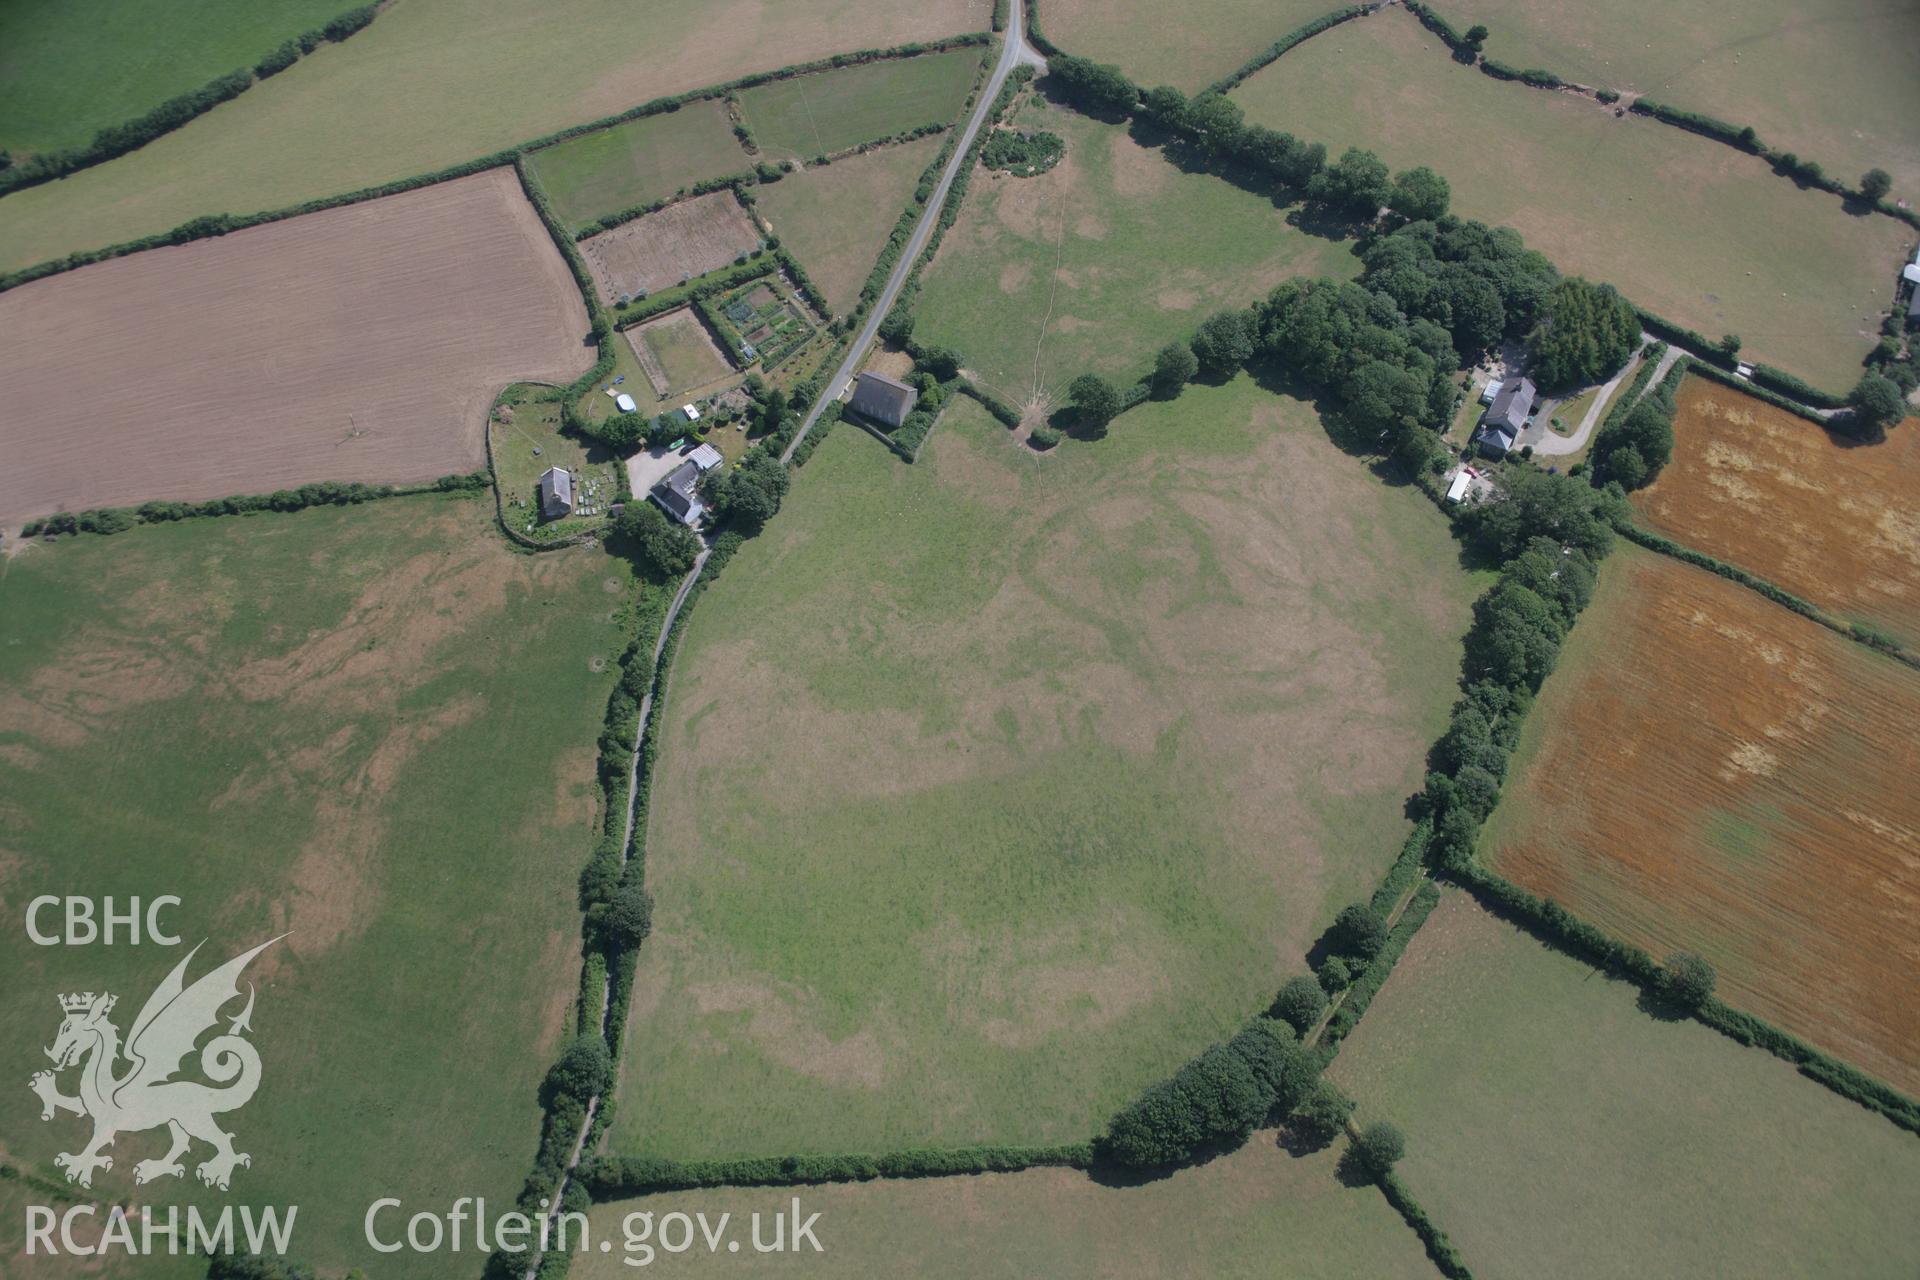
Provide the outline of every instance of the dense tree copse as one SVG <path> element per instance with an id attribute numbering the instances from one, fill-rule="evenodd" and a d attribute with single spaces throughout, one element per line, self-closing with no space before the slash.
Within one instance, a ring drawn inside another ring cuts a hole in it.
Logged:
<path id="1" fill-rule="evenodd" d="M 1528 341 L 1533 380 L 1545 391 L 1557 391 L 1604 380 L 1623 367 L 1639 345 L 1640 321 L 1631 304 L 1610 285 L 1592 283 L 1577 277 L 1568 277 L 1556 284 Z"/>
<path id="2" fill-rule="evenodd" d="M 1604 508 L 1607 498 L 1581 478 L 1518 467 L 1502 476 L 1507 495 L 1500 501 L 1473 508 L 1467 517 L 1475 533 L 1504 562 L 1519 554 L 1535 537 L 1548 538 L 1560 545 L 1576 547 L 1597 561 L 1612 548 L 1613 530 Z"/>
<path id="3" fill-rule="evenodd" d="M 763 446 L 756 446 L 738 467 L 723 475 L 711 474 L 708 481 L 711 503 L 722 520 L 740 525 L 749 531 L 756 530 L 777 512 L 790 484 L 790 476 L 776 454 Z"/>
<path id="4" fill-rule="evenodd" d="M 1610 421 L 1596 438 L 1590 462 L 1598 483 L 1616 482 L 1630 492 L 1652 482 L 1671 458 L 1674 439 L 1672 425 L 1677 407 L 1663 386 L 1649 392 L 1617 421 Z"/>
<path id="5" fill-rule="evenodd" d="M 1318 1077 L 1318 1063 L 1280 1022 L 1258 1018 L 1226 1044 L 1214 1045 L 1183 1066 L 1172 1078 L 1154 1084 L 1115 1116 L 1096 1147 L 1106 1160 L 1131 1168 L 1161 1168 L 1186 1163 L 1205 1153 L 1241 1142 L 1274 1111 L 1287 1112 L 1304 1099 Z"/>
<path id="6" fill-rule="evenodd" d="M 660 578 L 672 578 L 685 574 L 692 566 L 700 548 L 699 538 L 691 530 L 670 520 L 650 502 L 636 500 L 627 502 L 612 523 L 616 534 L 630 541 L 644 563 Z"/>
<path id="7" fill-rule="evenodd" d="M 1369 220 L 1387 203 L 1391 190 L 1388 167 L 1373 151 L 1359 148 L 1348 148 L 1335 163 L 1327 166 L 1312 178 L 1307 189 L 1308 198 L 1358 220 Z"/>
<path id="8" fill-rule="evenodd" d="M 1123 117 L 1132 113 L 1139 103 L 1138 90 L 1118 67 L 1068 55 L 1056 55 L 1048 60 L 1049 79 L 1067 99 L 1087 109 L 1093 114 L 1111 117 Z"/>

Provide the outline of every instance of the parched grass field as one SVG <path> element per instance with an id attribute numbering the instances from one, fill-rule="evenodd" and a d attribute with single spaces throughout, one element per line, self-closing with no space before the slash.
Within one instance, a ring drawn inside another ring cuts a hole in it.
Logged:
<path id="1" fill-rule="evenodd" d="M 54 511 L 159 500 L 199 500 L 327 480 L 417 482 L 484 465 L 482 431 L 493 396 L 513 380 L 568 380 L 592 364 L 585 308 L 573 277 L 510 170 L 501 169 L 375 201 L 101 263 L 0 293 L 0 383 L 6 386 L 7 410 L 0 418 L 0 527 Z"/>
<path id="2" fill-rule="evenodd" d="M 905 208 L 919 178 L 942 146 L 942 136 L 934 136 L 837 160 L 826 167 L 814 166 L 754 190 L 759 210 L 825 296 L 836 313 L 850 312 L 893 226 Z"/>
<path id="3" fill-rule="evenodd" d="M 1673 460 L 1654 484 L 1634 495 L 1634 505 L 1646 523 L 1675 540 L 1745 568 L 1837 613 L 1882 629 L 1911 647 L 1920 648 L 1920 512 L 1914 500 L 1920 472 L 1920 433 L 1900 427 L 1875 444 L 1860 444 L 1733 389 L 1692 377 L 1679 389 Z"/>
<path id="4" fill-rule="evenodd" d="M 732 367 L 698 316 L 689 308 L 681 308 L 626 331 L 626 338 L 638 354 L 642 343 L 665 376 L 668 396 L 713 382 L 733 372 Z"/>
<path id="5" fill-rule="evenodd" d="M 0 147 L 19 156 L 87 144 L 100 129 L 127 121 L 236 69 L 249 68 L 278 45 L 355 7 L 351 0 L 262 0 L 252 3 L 214 3 L 178 6 L 131 3 L 126 0 L 13 0 L 0 8 Z"/>
<path id="6" fill-rule="evenodd" d="M 612 307 L 622 294 L 650 293 L 729 265 L 738 255 L 758 249 L 762 235 L 753 218 L 728 189 L 681 201 L 580 242 L 580 249 L 605 303 Z"/>
<path id="7" fill-rule="evenodd" d="M 1660 1021 L 1636 1008 L 1637 990 L 1547 947 L 1482 910 L 1463 892 L 1450 892 L 1422 928 L 1329 1072 L 1361 1102 L 1356 1120 L 1390 1119 L 1406 1131 L 1409 1152 L 1397 1171 L 1481 1277 L 1790 1276 L 1906 1277 L 1920 1248 L 1920 1143 L 1888 1121 L 1830 1092 L 1763 1051 L 1742 1046 L 1696 1023 Z"/>
<path id="8" fill-rule="evenodd" d="M 1456 213 L 1514 227 L 1565 271 L 1612 283 L 1645 308 L 1710 336 L 1738 333 L 1745 356 L 1783 367 L 1829 389 L 1845 392 L 1859 376 L 1861 358 L 1874 345 L 1901 261 L 1916 234 L 1890 217 L 1850 215 L 1832 194 L 1799 188 L 1772 173 L 1765 161 L 1649 119 L 1621 117 L 1587 99 L 1505 83 L 1453 62 L 1442 43 L 1409 14 L 1393 8 L 1313 37 L 1234 91 L 1249 118 L 1325 144 L 1335 153 L 1350 145 L 1372 148 L 1394 168 L 1428 164 L 1450 181 Z"/>
<path id="9" fill-rule="evenodd" d="M 1022 126 L 1049 129 L 1067 141 L 1066 155 L 1052 171 L 1026 179 L 982 170 L 974 175 L 967 202 L 928 270 L 917 312 L 921 340 L 954 346 L 977 376 L 1016 405 L 1058 394 L 1075 376 L 1090 371 L 1130 379 L 1148 370 L 1154 351 L 1169 340 L 1185 340 L 1200 321 L 1221 307 L 1247 305 L 1286 278 L 1303 275 L 1356 275 L 1359 264 L 1346 245 L 1310 236 L 1291 227 L 1271 202 L 1210 175 L 1181 172 L 1157 150 L 1139 145 L 1122 129 L 1033 98 L 1017 117 Z"/>
<path id="10" fill-rule="evenodd" d="M 623 1260 L 628 1229 L 642 1232 L 632 1213 L 652 1212 L 655 1233 L 664 1214 L 705 1212 L 709 1223 L 730 1212 L 729 1236 L 750 1243 L 753 1213 L 761 1213 L 763 1240 L 772 1236 L 772 1215 L 799 1198 L 803 1216 L 821 1213 L 815 1232 L 824 1249 L 762 1257 L 743 1242 L 740 1251 L 709 1254 L 697 1235 L 694 1250 L 675 1256 L 656 1249 L 647 1273 L 730 1276 L 779 1272 L 804 1277 L 879 1275 L 986 1280 L 1144 1275 L 1201 1279 L 1286 1276 L 1287 1280 L 1430 1280 L 1434 1273 L 1417 1238 L 1373 1187 L 1345 1188 L 1336 1177 L 1337 1148 L 1298 1158 L 1279 1148 L 1271 1131 L 1261 1131 L 1242 1150 L 1168 1178 L 1128 1187 L 1101 1185 L 1076 1170 L 1041 1169 L 1012 1174 L 750 1190 L 731 1189 L 660 1195 L 598 1206 L 589 1214 L 594 1239 L 613 1240 L 614 1252 L 579 1258 L 575 1273 L 583 1280 L 607 1280 L 635 1273 Z"/>
<path id="11" fill-rule="evenodd" d="M 17 1038 L 19 1076 L 0 1092 L 0 1126 L 10 1161 L 59 1183 L 51 1158 L 78 1145 L 82 1122 L 68 1115 L 44 1124 L 25 1077 L 60 1022 L 55 992 L 105 989 L 119 994 L 120 1030 L 183 952 L 150 945 L 74 948 L 32 946 L 18 921 L 37 894 L 181 896 L 169 919 L 189 945 L 207 939 L 194 972 L 289 929 L 247 972 L 259 986 L 251 1037 L 264 1063 L 259 1094 L 221 1120 L 253 1162 L 235 1174 L 233 1201 L 298 1206 L 297 1254 L 329 1275 L 357 1265 L 384 1276 L 442 1277 L 445 1257 L 373 1254 L 363 1243 L 362 1218 L 371 1199 L 390 1194 L 424 1206 L 476 1194 L 503 1205 L 519 1192 L 540 1126 L 536 1090 L 564 1030 L 579 971 L 575 876 L 597 833 L 594 744 L 625 643 L 658 618 L 663 596 L 636 583 L 625 561 L 591 549 L 516 555 L 496 531 L 490 497 L 394 499 L 358 507 L 183 522 L 29 548 L 0 565 L 0 891 L 14 924 L 0 936 L 0 1014 Z M 134 1187 L 132 1164 L 164 1150 L 164 1133 L 122 1134 L 94 1188 L 102 1200 L 226 1202 L 191 1177 Z"/>
<path id="12" fill-rule="evenodd" d="M 1895 0 L 1874 3 L 1704 0 L 1679 6 L 1655 0 L 1612 0 L 1596 5 L 1541 5 L 1525 0 L 1447 0 L 1440 11 L 1463 30 L 1477 21 L 1490 26 L 1487 54 L 1519 67 L 1541 66 L 1577 82 L 1619 89 L 1754 127 L 1764 142 L 1821 162 L 1829 174 L 1854 182 L 1868 167 L 1885 167 L 1895 178 L 1896 196 L 1920 197 L 1920 142 L 1911 123 L 1920 113 L 1920 80 L 1907 53 L 1920 43 L 1920 8 Z"/>
<path id="13" fill-rule="evenodd" d="M 1460 570 L 1442 517 L 1412 493 L 1388 489 L 1330 443 L 1307 407 L 1241 380 L 1130 413 L 1103 442 L 1036 456 L 967 399 L 954 403 L 911 468 L 855 428 L 837 429 L 802 472 L 778 522 L 740 552 L 690 617 L 666 706 L 647 855 L 656 926 L 640 965 L 610 1150 L 676 1156 L 889 1149 L 908 1145 L 1085 1139 L 1125 1099 L 1261 1009 L 1339 908 L 1368 891 L 1405 836 L 1402 805 L 1449 705 L 1474 579 Z"/>
<path id="14" fill-rule="evenodd" d="M 406 0 L 342 45 L 328 47 L 215 111 L 113 163 L 0 200 L 0 268 L 12 268 L 169 229 L 202 214 L 270 209 L 446 167 L 582 122 L 608 116 L 652 99 L 861 47 L 882 47 L 987 28 L 990 0 L 655 0 L 638 19 L 630 0 L 568 0 L 504 7 L 489 0 Z"/>
<path id="15" fill-rule="evenodd" d="M 563 224 L 574 228 L 626 208 L 667 198 L 702 181 L 742 172 L 752 166 L 733 134 L 722 104 L 712 99 L 689 103 L 672 112 L 644 117 L 572 139 L 534 153 L 527 163 L 552 198 L 555 212 Z"/>
<path id="16" fill-rule="evenodd" d="M 1073 54 L 1120 65 L 1136 83 L 1146 88 L 1167 83 L 1191 95 L 1232 72 L 1283 35 L 1341 6 L 1322 0 L 1201 0 L 1181 6 L 1174 21 L 1165 5 L 1148 0 L 1042 0 L 1040 18 L 1045 35 Z"/>
<path id="17" fill-rule="evenodd" d="M 795 77 L 745 90 L 740 95 L 742 114 L 757 144 L 769 159 L 806 159 L 896 134 L 922 125 L 950 121 L 958 115 L 987 51 L 969 47 L 905 58 L 883 60 Z"/>
<path id="18" fill-rule="evenodd" d="M 1525 726 L 1512 780 L 1481 841 L 1482 854 L 1503 874 L 1658 956 L 1690 949 L 1716 965 L 1721 995 L 1911 1093 L 1920 1087 L 1920 792 L 1912 783 L 1920 768 L 1920 675 L 1732 583 L 1667 557 L 1629 548 L 1610 557 L 1595 596 Z"/>

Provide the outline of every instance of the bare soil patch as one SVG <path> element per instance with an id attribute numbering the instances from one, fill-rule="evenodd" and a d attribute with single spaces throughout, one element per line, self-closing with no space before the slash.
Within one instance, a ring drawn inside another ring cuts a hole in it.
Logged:
<path id="1" fill-rule="evenodd" d="M 8 410 L 0 424 L 0 526 L 59 510 L 163 499 L 194 500 L 323 480 L 416 482 L 481 466 L 486 409 L 500 386 L 517 379 L 570 379 L 590 364 L 584 306 L 568 270 L 510 171 L 501 169 L 399 195 L 87 267 L 0 294 L 0 380 L 8 389 Z"/>
<path id="2" fill-rule="evenodd" d="M 1626 550 L 1609 562 L 1596 598 L 1529 720 L 1521 768 L 1484 844 L 1501 872 L 1655 954 L 1692 949 L 1716 964 L 1724 996 L 1911 1092 L 1920 1087 L 1920 796 L 1912 781 L 1920 769 L 1920 676 L 1719 577 L 1652 553 Z"/>
<path id="3" fill-rule="evenodd" d="M 739 255 L 760 246 L 760 229 L 730 191 L 720 191 L 678 202 L 579 242 L 603 301 L 611 305 L 623 295 L 636 296 L 658 290 L 727 265 Z"/>
<path id="4" fill-rule="evenodd" d="M 1920 645 L 1920 431 L 1900 428 L 1875 444 L 1859 444 L 1729 387 L 1692 377 L 1680 388 L 1673 460 L 1653 485 L 1635 495 L 1635 505 L 1648 524 L 1677 540 L 1753 572 L 1839 613 L 1886 628 L 1909 645 Z"/>

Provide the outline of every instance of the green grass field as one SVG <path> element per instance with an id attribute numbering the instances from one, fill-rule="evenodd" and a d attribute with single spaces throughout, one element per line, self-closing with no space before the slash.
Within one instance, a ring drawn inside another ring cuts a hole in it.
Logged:
<path id="1" fill-rule="evenodd" d="M 1307 235 L 1289 226 L 1271 202 L 1209 175 L 1185 173 L 1117 128 L 1035 99 L 1017 117 L 1021 125 L 1049 129 L 1066 139 L 1067 155 L 1054 170 L 1033 179 L 976 172 L 967 201 L 928 272 L 916 312 L 921 340 L 955 346 L 977 376 L 1015 404 L 1059 393 L 1076 375 L 1092 371 L 1130 379 L 1148 370 L 1154 350 L 1169 340 L 1184 340 L 1214 309 L 1246 305 L 1289 276 L 1326 274 L 1353 276 L 1359 269 L 1347 246 Z"/>
<path id="2" fill-rule="evenodd" d="M 1349 145 L 1369 146 L 1395 168 L 1428 163 L 1451 182 L 1456 213 L 1514 227 L 1565 271 L 1611 282 L 1642 306 L 1714 338 L 1731 331 L 1744 338 L 1743 358 L 1766 361 L 1838 392 L 1852 387 L 1862 358 L 1873 346 L 1905 250 L 1915 234 L 1889 217 L 1849 215 L 1831 194 L 1797 189 L 1754 157 L 1648 119 L 1616 117 L 1592 101 L 1500 82 L 1452 61 L 1441 43 L 1409 14 L 1392 9 L 1315 37 L 1248 81 L 1234 95 L 1251 119 L 1327 144 L 1334 153 Z"/>
<path id="3" fill-rule="evenodd" d="M 942 146 L 942 137 L 936 136 L 853 156 L 824 167 L 815 166 L 754 190 L 759 208 L 837 313 L 850 311 L 891 230 L 913 192 L 919 177 Z"/>
<path id="4" fill-rule="evenodd" d="M 881 47 L 987 28 L 989 0 L 786 0 L 771 7 L 756 0 L 659 0 L 638 17 L 629 0 L 565 0 L 505 7 L 487 0 L 406 0 L 343 45 L 329 47 L 169 136 L 107 165 L 0 200 L 0 268 L 12 268 L 172 228 L 200 214 L 271 209 L 445 167 L 660 97 L 861 47 Z"/>
<path id="5" fill-rule="evenodd" d="M 1326 0 L 1204 0 L 1180 7 L 1178 20 L 1170 20 L 1166 7 L 1151 0 L 1043 0 L 1040 17 L 1045 35 L 1073 54 L 1120 65 L 1137 84 L 1147 87 L 1168 83 L 1191 95 L 1228 74 L 1288 32 L 1341 6 Z"/>
<path id="6" fill-rule="evenodd" d="M 356 1264 L 384 1276 L 444 1276 L 444 1258 L 373 1255 L 362 1243 L 362 1215 L 379 1195 L 443 1206 L 465 1194 L 504 1204 L 520 1190 L 540 1127 L 535 1090 L 561 1036 L 579 973 L 575 876 L 597 834 L 594 747 L 621 649 L 662 603 L 621 561 L 596 550 L 516 555 L 494 529 L 492 497 L 394 499 L 351 508 L 194 521 L 28 549 L 0 564 L 0 885 L 19 908 L 37 894 L 181 896 L 169 921 L 189 944 L 207 940 L 193 973 L 288 930 L 246 975 L 259 985 L 251 1038 L 265 1065 L 258 1095 L 220 1120 L 253 1162 L 234 1176 L 233 1201 L 299 1205 L 294 1252 L 330 1275 Z M 121 1032 L 183 952 L 149 945 L 77 948 L 31 946 L 16 915 L 0 942 L 0 1012 L 18 1040 L 18 1075 L 0 1095 L 7 1160 L 58 1182 L 51 1157 L 81 1144 L 80 1120 L 43 1121 L 25 1078 L 59 1024 L 58 992 L 112 990 Z M 132 1164 L 164 1151 L 164 1134 L 123 1134 L 93 1188 L 102 1199 L 227 1201 L 188 1176 L 135 1189 Z"/>
<path id="7" fill-rule="evenodd" d="M 730 1212 L 734 1238 L 751 1241 L 751 1215 L 762 1214 L 764 1236 L 771 1236 L 771 1215 L 799 1197 L 803 1215 L 821 1213 L 815 1232 L 823 1248 L 763 1258 L 749 1251 L 708 1253 L 703 1241 L 680 1256 L 656 1250 L 646 1274 L 763 1275 L 776 1270 L 799 1277 L 886 1275 L 973 1280 L 1138 1276 L 1174 1277 L 1189 1280 L 1283 1276 L 1288 1280 L 1431 1280 L 1435 1274 L 1418 1241 L 1376 1189 L 1343 1187 L 1335 1175 L 1337 1149 L 1298 1158 L 1276 1147 L 1273 1132 L 1260 1132 L 1239 1152 L 1140 1186 L 1106 1187 L 1073 1170 L 1033 1170 L 1016 1174 L 751 1190 L 708 1190 L 606 1204 L 592 1210 L 593 1240 L 611 1239 L 615 1250 L 578 1260 L 574 1274 L 584 1280 L 607 1280 L 636 1272 L 625 1264 L 627 1232 L 643 1230 L 632 1214 L 706 1213 L 709 1223 Z"/>
<path id="8" fill-rule="evenodd" d="M 125 0 L 16 0 L 0 8 L 0 148 L 17 156 L 84 145 L 103 127 L 119 124 L 237 69 L 248 69 L 278 45 L 355 7 L 353 0 L 263 0 L 257 3 L 213 3 L 183 6 L 129 3 Z"/>
<path id="9" fill-rule="evenodd" d="M 664 199 L 701 181 L 751 169 L 751 162 L 734 137 L 721 103 L 699 100 L 670 113 L 642 118 L 573 139 L 535 153 L 528 163 L 554 201 L 555 212 L 565 226 L 574 227 L 629 207 Z"/>
<path id="10" fill-rule="evenodd" d="M 1128 414 L 1105 440 L 1036 456 L 967 399 L 953 405 L 911 468 L 852 426 L 839 427 L 802 472 L 779 520 L 740 553 L 690 617 L 665 714 L 647 859 L 657 921 L 638 975 L 611 1150 L 687 1156 L 1088 1138 L 1118 1103 L 1260 1009 L 1340 906 L 1367 892 L 1405 835 L 1401 806 L 1448 704 L 1474 580 L 1458 570 L 1443 518 L 1417 495 L 1387 488 L 1330 443 L 1308 409 L 1241 380 Z"/>
<path id="11" fill-rule="evenodd" d="M 1831 174 L 1852 182 L 1869 167 L 1884 167 L 1896 178 L 1895 196 L 1920 197 L 1920 142 L 1911 123 L 1920 113 L 1920 82 L 1908 53 L 1920 42 L 1920 9 L 1911 4 L 1716 0 L 1677 5 L 1655 0 L 1607 0 L 1605 4 L 1543 6 L 1523 0 L 1446 0 L 1439 10 L 1462 30 L 1477 21 L 1491 28 L 1486 54 L 1516 66 L 1543 66 L 1572 81 L 1639 94 L 1755 128 L 1764 142 L 1819 161 Z"/>
<path id="12" fill-rule="evenodd" d="M 1920 1241 L 1920 1143 L 1891 1123 L 1800 1076 L 1787 1064 L 1693 1023 L 1659 1021 L 1636 1008 L 1636 990 L 1550 949 L 1482 911 L 1463 893 L 1451 892 L 1421 930 L 1330 1071 L 1361 1103 L 1356 1120 L 1391 1119 L 1407 1133 L 1408 1154 L 1398 1171 L 1480 1276 L 1908 1276 Z"/>
<path id="13" fill-rule="evenodd" d="M 923 125 L 949 121 L 958 115 L 979 68 L 984 52 L 977 48 L 962 48 L 910 58 L 879 61 L 788 79 L 746 90 L 740 96 L 743 115 L 759 146 L 770 159 L 808 159 Z"/>

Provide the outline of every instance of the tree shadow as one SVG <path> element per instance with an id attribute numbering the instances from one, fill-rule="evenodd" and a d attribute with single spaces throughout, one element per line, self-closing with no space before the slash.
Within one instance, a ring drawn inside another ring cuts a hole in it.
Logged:
<path id="1" fill-rule="evenodd" d="M 1091 419 L 1076 406 L 1069 404 L 1063 404 L 1053 408 L 1047 415 L 1047 424 L 1068 438 L 1083 441 L 1096 441 L 1106 438 L 1111 423 Z"/>
<path id="2" fill-rule="evenodd" d="M 1332 1146 L 1338 1135 L 1307 1126 L 1283 1125 L 1276 1135 L 1276 1146 L 1294 1158 L 1298 1159 L 1322 1153 Z"/>
<path id="3" fill-rule="evenodd" d="M 1379 1179 L 1359 1156 L 1353 1146 L 1349 1145 L 1342 1151 L 1336 1166 L 1336 1177 L 1342 1186 L 1353 1189 L 1376 1185 Z"/>
<path id="4" fill-rule="evenodd" d="M 1635 1005 L 1643 1014 L 1663 1022 L 1682 1022 L 1692 1019 L 1693 1010 L 1661 994 L 1654 986 L 1642 986 L 1639 991 Z"/>

